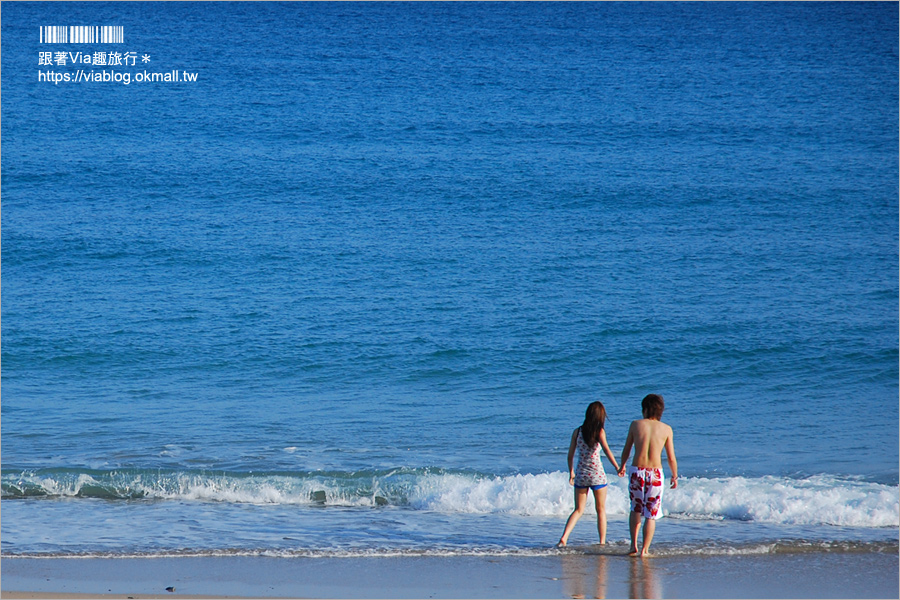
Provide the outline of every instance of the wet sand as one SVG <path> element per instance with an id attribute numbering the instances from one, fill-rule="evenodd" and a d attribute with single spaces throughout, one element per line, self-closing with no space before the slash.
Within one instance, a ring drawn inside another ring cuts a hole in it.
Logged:
<path id="1" fill-rule="evenodd" d="M 702 555 L 661 556 L 642 560 L 616 554 L 569 554 L 534 556 L 423 556 L 329 558 L 220 557 L 112 558 L 2 558 L 2 598 L 208 598 L 593 598 L 898 598 L 898 554 L 878 553 L 809 552 L 788 554 L 714 556 Z"/>

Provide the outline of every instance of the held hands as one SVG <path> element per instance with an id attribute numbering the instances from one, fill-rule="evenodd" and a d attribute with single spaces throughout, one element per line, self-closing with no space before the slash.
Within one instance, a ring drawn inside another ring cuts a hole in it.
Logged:
<path id="1" fill-rule="evenodd" d="M 624 464 L 618 469 L 617 473 L 619 477 L 624 477 L 625 475 L 626 469 L 626 465 Z"/>

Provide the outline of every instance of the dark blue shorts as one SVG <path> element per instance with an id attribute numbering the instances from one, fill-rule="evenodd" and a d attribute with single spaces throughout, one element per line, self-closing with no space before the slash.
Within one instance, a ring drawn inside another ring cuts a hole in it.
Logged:
<path id="1" fill-rule="evenodd" d="M 607 487 L 608 484 L 600 484 L 602 485 L 597 485 L 586 487 L 588 486 L 573 486 L 577 489 L 590 489 L 594 491 Z"/>

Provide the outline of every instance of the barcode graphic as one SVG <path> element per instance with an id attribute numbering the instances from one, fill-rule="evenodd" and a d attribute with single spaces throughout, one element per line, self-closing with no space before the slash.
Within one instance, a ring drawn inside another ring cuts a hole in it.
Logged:
<path id="1" fill-rule="evenodd" d="M 40 43 L 78 44 L 83 43 L 124 43 L 124 27 L 120 26 L 40 26 Z"/>

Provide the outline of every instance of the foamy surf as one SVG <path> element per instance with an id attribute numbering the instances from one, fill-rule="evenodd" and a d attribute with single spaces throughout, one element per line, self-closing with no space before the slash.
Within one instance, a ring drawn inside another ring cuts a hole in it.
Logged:
<path id="1" fill-rule="evenodd" d="M 2 498 L 67 498 L 144 499 L 270 505 L 307 505 L 361 507 L 394 507 L 457 514 L 502 514 L 564 518 L 572 508 L 572 492 L 564 472 L 498 476 L 467 472 L 451 472 L 435 469 L 403 469 L 362 472 L 243 473 L 151 470 L 81 471 L 53 469 L 2 474 Z M 666 516 L 679 519 L 749 521 L 771 524 L 800 525 L 827 525 L 864 528 L 897 527 L 900 523 L 900 499 L 897 486 L 826 475 L 803 478 L 765 477 L 682 478 L 678 489 L 665 491 L 664 509 Z M 610 515 L 625 515 L 629 509 L 625 481 L 613 476 L 608 487 L 607 510 Z"/>
<path id="2" fill-rule="evenodd" d="M 438 547 L 422 548 L 361 548 L 351 549 L 269 548 L 249 549 L 245 548 L 154 550 L 143 552 L 103 551 L 20 553 L 13 551 L 4 554 L 21 558 L 166 558 L 199 557 L 228 557 L 232 556 L 284 558 L 366 558 L 479 556 L 490 557 L 513 556 L 554 556 L 562 554 L 575 554 L 621 556 L 628 553 L 628 544 L 623 542 L 604 545 L 570 546 L 564 549 L 552 547 L 529 548 L 493 546 L 477 546 L 461 548 Z M 801 540 L 772 540 L 749 543 L 659 543 L 654 546 L 654 556 L 663 557 L 692 556 L 747 556 L 822 553 L 896 553 L 898 549 L 897 541 L 866 542 Z"/>

